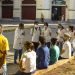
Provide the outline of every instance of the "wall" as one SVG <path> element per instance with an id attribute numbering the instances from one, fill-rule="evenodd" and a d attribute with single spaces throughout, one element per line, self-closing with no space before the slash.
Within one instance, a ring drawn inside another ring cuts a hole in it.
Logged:
<path id="1" fill-rule="evenodd" d="M 50 20 L 51 18 L 51 3 L 52 5 L 51 0 L 36 0 L 36 18 L 39 19 L 41 18 L 41 14 L 43 14 L 45 20 Z"/>
<path id="2" fill-rule="evenodd" d="M 14 0 L 14 4 L 13 15 L 14 19 L 21 19 L 21 0 Z"/>
<path id="3" fill-rule="evenodd" d="M 75 23 L 75 0 L 69 0 L 69 21 L 73 23 L 74 21 Z"/>

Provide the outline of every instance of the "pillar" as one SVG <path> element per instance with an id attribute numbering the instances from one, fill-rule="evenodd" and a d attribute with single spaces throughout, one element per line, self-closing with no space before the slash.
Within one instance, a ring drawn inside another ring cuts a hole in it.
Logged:
<path id="1" fill-rule="evenodd" d="M 69 0 L 69 6 L 68 4 L 69 12 L 68 10 L 69 14 L 68 13 L 69 16 L 69 22 L 74 23 L 75 23 L 75 0 Z"/>
<path id="2" fill-rule="evenodd" d="M 36 0 L 36 19 L 40 20 L 42 16 L 43 18 L 44 16 L 45 21 L 50 21 L 51 19 L 51 10 L 52 4 L 52 0 Z"/>
<path id="3" fill-rule="evenodd" d="M 21 19 L 21 1 L 23 0 L 14 0 L 14 4 L 13 11 L 13 18 L 19 20 Z"/>

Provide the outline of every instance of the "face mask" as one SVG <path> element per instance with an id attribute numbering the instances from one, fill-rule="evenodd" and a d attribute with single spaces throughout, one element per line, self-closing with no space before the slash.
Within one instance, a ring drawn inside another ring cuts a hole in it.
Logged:
<path id="1" fill-rule="evenodd" d="M 68 31 L 69 31 L 69 28 L 65 29 Z"/>
<path id="2" fill-rule="evenodd" d="M 39 28 L 37 27 L 39 26 L 35 25 L 35 29 Z"/>

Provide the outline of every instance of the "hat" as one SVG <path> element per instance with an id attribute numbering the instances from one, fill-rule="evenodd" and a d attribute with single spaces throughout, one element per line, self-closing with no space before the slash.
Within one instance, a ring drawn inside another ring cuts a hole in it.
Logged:
<path id="1" fill-rule="evenodd" d="M 70 37 L 72 36 L 68 33 L 64 33 L 65 36 Z"/>

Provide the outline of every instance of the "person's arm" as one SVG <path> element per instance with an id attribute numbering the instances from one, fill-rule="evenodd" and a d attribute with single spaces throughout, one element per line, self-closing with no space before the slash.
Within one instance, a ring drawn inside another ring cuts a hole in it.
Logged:
<path id="1" fill-rule="evenodd" d="M 22 71 L 26 70 L 25 69 L 26 64 L 25 66 L 26 59 L 27 57 L 25 53 L 24 53 L 21 58 L 20 62 L 19 63 L 20 70 Z"/>
<path id="2" fill-rule="evenodd" d="M 30 33 L 31 36 L 33 36 L 33 28 L 31 28 Z"/>
<path id="3" fill-rule="evenodd" d="M 49 34 L 51 37 L 51 29 L 49 27 Z"/>
<path id="4" fill-rule="evenodd" d="M 67 44 L 64 44 L 62 50 L 61 54 L 62 54 L 66 51 L 65 50 L 69 49 L 68 48 Z"/>

